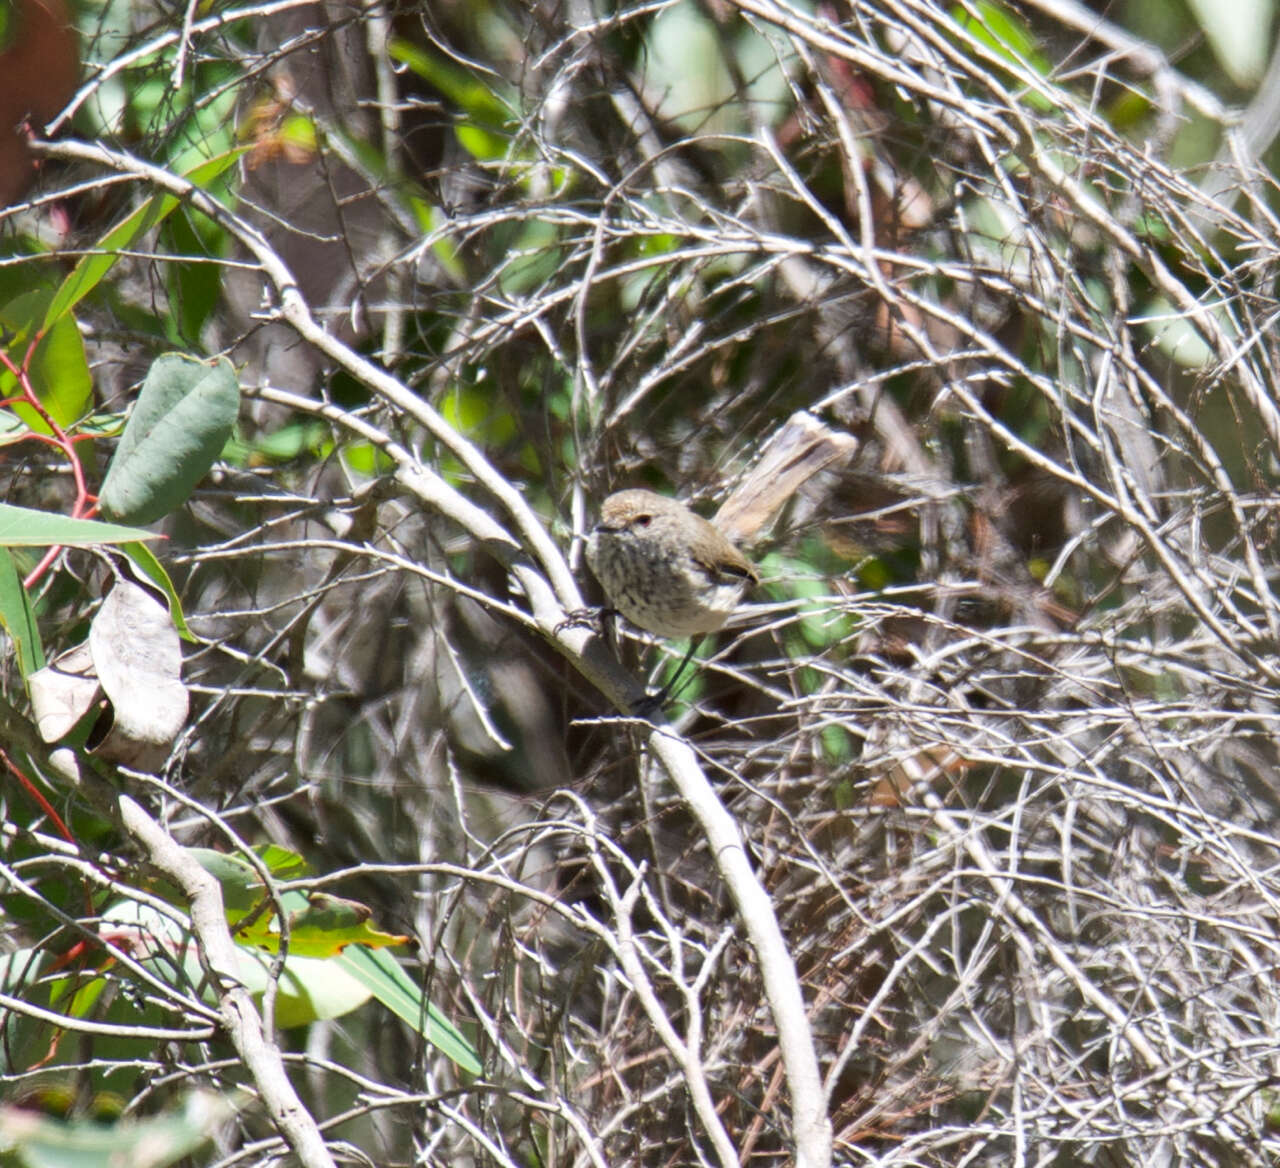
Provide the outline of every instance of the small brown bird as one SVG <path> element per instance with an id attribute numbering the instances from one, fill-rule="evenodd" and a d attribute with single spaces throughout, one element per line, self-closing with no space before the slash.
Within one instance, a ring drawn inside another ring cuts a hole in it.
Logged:
<path id="1" fill-rule="evenodd" d="M 634 625 L 655 635 L 672 638 L 695 637 L 721 629 L 748 589 L 760 581 L 752 564 L 716 527 L 679 502 L 645 489 L 630 489 L 614 493 L 605 500 L 586 549 L 587 560 L 613 606 Z"/>

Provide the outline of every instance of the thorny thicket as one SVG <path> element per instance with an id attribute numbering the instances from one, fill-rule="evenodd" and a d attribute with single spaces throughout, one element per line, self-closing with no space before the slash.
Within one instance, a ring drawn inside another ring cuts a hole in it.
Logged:
<path id="1" fill-rule="evenodd" d="M 805 13 L 768 0 L 730 0 L 695 10 L 685 5 L 477 7 L 470 13 L 280 4 L 261 7 L 260 53 L 223 14 L 194 21 L 190 67 L 232 62 L 240 122 L 254 138 L 236 213 L 260 225 L 329 329 L 363 348 L 466 431 L 568 548 L 608 489 L 640 482 L 712 504 L 789 412 L 804 406 L 861 439 L 853 464 L 814 483 L 757 555 L 768 582 L 691 691 L 698 701 L 679 721 L 742 827 L 795 954 L 829 1091 L 839 1163 L 1264 1163 L 1280 1152 L 1267 1120 L 1277 1051 L 1276 641 L 1272 500 L 1280 438 L 1273 331 L 1277 233 L 1266 175 L 1240 171 L 1211 199 L 1166 159 L 1184 119 L 1229 120 L 1212 97 L 1103 21 L 1069 28 L 1070 5 L 1024 5 L 1043 41 L 1023 60 L 924 0 L 881 0 Z M 311 418 L 310 456 L 229 464 L 170 532 L 190 619 L 207 644 L 187 661 L 202 702 L 167 778 L 249 836 L 296 846 L 321 871 L 373 862 L 452 867 L 355 879 L 341 887 L 418 936 L 433 998 L 458 1019 L 479 1018 L 489 1086 L 468 1090 L 445 1064 L 375 1016 L 321 1031 L 306 1052 L 308 1102 L 322 1118 L 359 1091 L 341 1136 L 380 1162 L 531 1162 L 686 1164 L 713 1153 L 688 1082 L 702 1075 L 743 1162 L 788 1161 L 788 1100 L 753 959 L 701 836 L 633 731 L 562 658 L 482 598 L 524 607 L 504 568 L 459 527 L 389 482 L 394 462 L 415 449 L 479 506 L 510 518 L 452 455 L 276 319 L 256 258 L 234 249 L 225 272 L 226 303 L 201 338 L 244 366 L 247 442 Z M 119 308 L 89 336 L 105 395 L 148 357 Z M 676 1064 L 618 959 L 629 945 L 701 1069 Z M 121 297 L 164 313 L 161 255 L 133 260 Z M 682 37 L 704 56 L 697 92 L 678 91 L 660 59 Z M 43 193 L 104 170 L 48 161 Z M 283 141 L 287 111 L 311 115 L 315 139 Z M 389 67 L 388 36 L 437 64 Z M 174 804 L 173 830 L 207 841 L 198 818 Z M 193 1078 L 218 1080 L 235 1069 L 183 1059 Z M 412 216 L 411 189 L 438 209 L 425 231 Z M 651 668 L 659 650 L 623 641 L 628 660 Z M 172 62 L 149 57 L 152 80 L 171 81 Z"/>

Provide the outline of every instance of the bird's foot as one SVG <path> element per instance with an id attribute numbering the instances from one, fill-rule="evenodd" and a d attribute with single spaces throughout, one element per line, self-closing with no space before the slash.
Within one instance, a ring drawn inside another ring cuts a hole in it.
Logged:
<path id="1" fill-rule="evenodd" d="M 607 618 L 617 616 L 617 610 L 606 607 L 585 607 L 566 613 L 565 618 L 555 626 L 554 632 L 557 636 L 563 632 L 575 628 L 590 628 L 598 632 L 603 632 L 604 622 Z"/>
<path id="2" fill-rule="evenodd" d="M 670 696 L 670 688 L 665 686 L 656 692 L 648 693 L 643 697 L 631 703 L 630 708 L 632 714 L 637 718 L 648 719 L 661 712 Z"/>

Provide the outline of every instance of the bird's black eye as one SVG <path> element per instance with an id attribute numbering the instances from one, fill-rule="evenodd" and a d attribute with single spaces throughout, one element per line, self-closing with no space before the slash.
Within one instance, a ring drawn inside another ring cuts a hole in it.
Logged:
<path id="1" fill-rule="evenodd" d="M 653 516 L 647 513 L 642 513 L 635 516 L 632 522 L 634 527 L 647 527 L 652 520 Z"/>

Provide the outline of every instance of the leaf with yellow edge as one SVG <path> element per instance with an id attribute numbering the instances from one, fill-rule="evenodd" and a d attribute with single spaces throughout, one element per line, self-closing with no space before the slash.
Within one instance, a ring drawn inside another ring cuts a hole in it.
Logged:
<path id="1" fill-rule="evenodd" d="M 281 897 L 289 922 L 289 954 L 317 958 L 333 957 L 353 943 L 377 948 L 407 944 L 411 938 L 383 932 L 370 923 L 374 913 L 368 906 L 322 893 L 305 894 L 291 891 Z M 251 944 L 274 953 L 279 949 L 280 932 L 277 922 L 265 911 L 251 919 L 246 927 L 236 930 L 236 939 L 244 944 Z"/>

